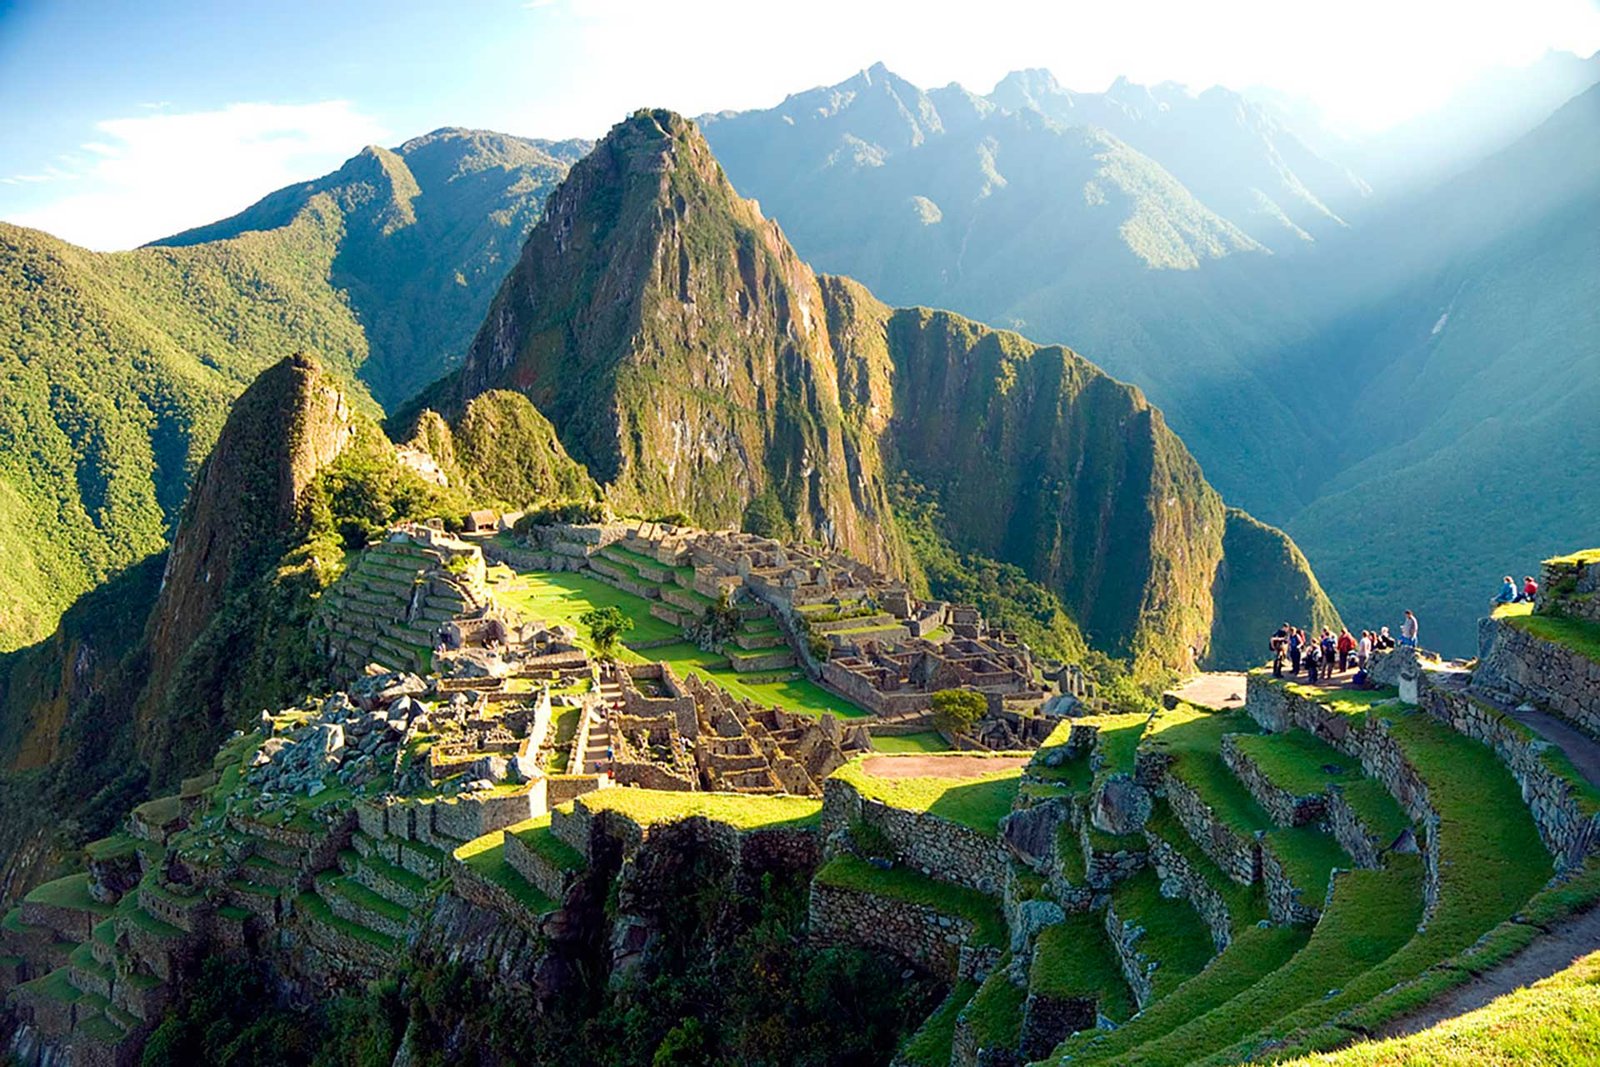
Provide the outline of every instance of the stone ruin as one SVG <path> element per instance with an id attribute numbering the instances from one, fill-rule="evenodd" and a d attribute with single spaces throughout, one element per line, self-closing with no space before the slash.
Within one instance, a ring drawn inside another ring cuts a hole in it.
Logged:
<path id="1" fill-rule="evenodd" d="M 815 719 L 733 697 L 724 690 L 693 675 L 681 681 L 666 664 L 647 664 L 617 671 L 622 693 L 620 706 L 607 709 L 606 722 L 612 749 L 610 772 L 617 784 L 687 791 L 699 790 L 742 793 L 820 795 L 822 780 L 854 754 L 871 749 L 871 739 L 863 726 L 844 727 L 829 713 Z"/>

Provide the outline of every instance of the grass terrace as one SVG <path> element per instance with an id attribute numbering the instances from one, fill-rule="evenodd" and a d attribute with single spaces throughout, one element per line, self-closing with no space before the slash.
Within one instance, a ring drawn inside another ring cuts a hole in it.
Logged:
<path id="1" fill-rule="evenodd" d="M 680 678 L 694 672 L 737 697 L 749 699 L 763 706 L 777 706 L 795 713 L 818 716 L 823 712 L 831 712 L 843 719 L 866 718 L 870 713 L 857 705 L 824 689 L 806 677 L 798 668 L 786 669 L 772 676 L 738 674 L 727 667 L 727 656 L 705 651 L 686 641 L 635 653 L 631 652 L 622 657 L 630 662 L 664 662 L 670 665 Z"/>
<path id="2" fill-rule="evenodd" d="M 864 797 L 879 800 L 891 806 L 911 811 L 928 813 L 986 834 L 997 834 L 999 820 L 1009 813 L 1018 791 L 1022 767 L 1013 767 L 966 778 L 936 777 L 889 778 L 868 773 L 860 757 L 836 770 L 833 776 L 848 782 Z"/>
<path id="3" fill-rule="evenodd" d="M 879 752 L 892 754 L 899 753 L 934 753 L 950 751 L 951 747 L 941 734 L 936 731 L 926 731 L 916 733 L 888 736 L 872 736 L 873 749 Z"/>
<path id="4" fill-rule="evenodd" d="M 1507 618 L 1508 624 L 1541 640 L 1564 647 L 1596 663 L 1600 663 L 1600 624 L 1586 620 L 1561 616 L 1527 614 Z"/>
<path id="5" fill-rule="evenodd" d="M 992 971 L 979 988 L 963 1014 L 978 1048 L 1014 1048 L 1019 1043 L 1026 990 L 1010 981 L 1007 967 L 1001 966 Z"/>
<path id="6" fill-rule="evenodd" d="M 1440 1064 L 1590 1064 L 1600 1062 L 1600 952 L 1582 957 L 1566 970 L 1498 998 L 1487 1005 L 1407 1037 L 1361 1043 L 1334 1053 L 1292 1061 L 1302 1067 L 1393 1067 Z"/>
<path id="7" fill-rule="evenodd" d="M 813 797 L 749 795 L 651 790 L 628 787 L 618 787 L 591 792 L 568 804 L 580 804 L 590 812 L 610 811 L 628 817 L 643 827 L 700 816 L 744 831 L 816 827 L 820 824 L 821 801 Z"/>
<path id="8" fill-rule="evenodd" d="M 515 571 L 515 578 L 496 583 L 493 589 L 496 600 L 535 620 L 551 623 L 569 623 L 577 628 L 579 641 L 593 650 L 592 635 L 578 620 L 585 613 L 596 608 L 616 607 L 635 624 L 624 636 L 624 642 L 646 643 L 681 636 L 679 628 L 649 614 L 650 601 L 618 589 L 590 575 L 574 572 Z"/>
<path id="9" fill-rule="evenodd" d="M 1284 733 L 1237 735 L 1234 742 L 1239 751 L 1253 762 L 1270 782 L 1294 795 L 1303 796 L 1323 793 L 1329 781 L 1357 778 L 1362 774 L 1359 763 L 1306 732 L 1297 730 Z"/>
<path id="10" fill-rule="evenodd" d="M 334 929 L 354 939 L 366 942 L 387 951 L 393 951 L 397 946 L 396 939 L 386 934 L 335 915 L 326 901 L 315 892 L 307 891 L 296 897 L 294 903 L 295 910 L 324 925 Z"/>
<path id="11" fill-rule="evenodd" d="M 1111 894 L 1117 915 L 1124 922 L 1143 927 L 1144 933 L 1135 944 L 1135 949 L 1160 963 L 1151 979 L 1154 998 L 1159 1000 L 1202 970 L 1216 953 L 1209 930 L 1186 898 L 1165 898 L 1160 893 L 1160 878 L 1152 868 L 1146 867 L 1133 877 L 1118 884 Z"/>
<path id="12" fill-rule="evenodd" d="M 1047 927 L 1037 938 L 1029 975 L 1030 992 L 1055 997 L 1092 997 L 1097 1000 L 1100 1013 L 1120 1024 L 1134 1013 L 1133 999 L 1105 930 L 1101 912 L 1082 912 L 1068 915 L 1065 922 Z"/>
<path id="13" fill-rule="evenodd" d="M 1078 724 L 1098 727 L 1095 745 L 1095 754 L 1101 774 L 1133 772 L 1137 748 L 1150 720 L 1146 714 L 1138 712 L 1089 716 L 1075 720 Z"/>
<path id="14" fill-rule="evenodd" d="M 516 838 L 521 843 L 559 869 L 567 871 L 580 871 L 586 866 L 583 855 L 555 836 L 550 828 L 551 818 L 548 813 L 506 828 L 505 833 Z"/>
<path id="15" fill-rule="evenodd" d="M 1248 927 L 1228 947 L 1197 975 L 1114 1031 L 1088 1031 L 1066 1040 L 1051 1057 L 1072 1056 L 1072 1063 L 1103 1063 L 1163 1035 L 1225 1003 L 1277 970 L 1305 946 L 1310 932 L 1300 927 Z M 1048 931 L 1040 937 L 1039 946 L 1044 945 Z"/>
<path id="16" fill-rule="evenodd" d="M 1162 711 L 1154 717 L 1147 732 L 1147 745 L 1172 757 L 1172 773 L 1194 789 L 1224 823 L 1245 836 L 1270 829 L 1273 825 L 1269 816 L 1222 760 L 1218 748 L 1223 734 L 1259 733 L 1259 727 L 1240 710 L 1219 713 L 1206 711 L 1180 703 L 1176 708 Z"/>
<path id="17" fill-rule="evenodd" d="M 520 905 L 536 916 L 555 910 L 557 904 L 529 882 L 504 860 L 505 831 L 497 830 L 468 842 L 454 850 L 453 857 L 480 877 L 498 886 Z"/>
<path id="18" fill-rule="evenodd" d="M 977 983 L 964 979 L 958 981 L 947 998 L 939 1007 L 902 1046 L 897 1060 L 913 1067 L 948 1067 L 956 1022 L 959 1014 L 977 991 Z"/>
<path id="19" fill-rule="evenodd" d="M 1409 1006 L 1404 1000 L 1377 1001 L 1384 991 L 1450 959 L 1522 909 L 1552 875 L 1552 864 L 1514 779 L 1487 748 L 1421 712 L 1390 708 L 1380 710 L 1392 734 L 1428 785 L 1430 799 L 1441 817 L 1439 828 L 1439 903 L 1426 929 L 1373 968 L 1340 984 L 1339 993 L 1287 1016 L 1272 1026 L 1273 1035 L 1313 1028 L 1341 1012 L 1379 1001 L 1361 1012 L 1363 1025 L 1374 1026 Z"/>
<path id="20" fill-rule="evenodd" d="M 1345 801 L 1370 831 L 1384 842 L 1391 842 L 1410 825 L 1410 820 L 1378 779 L 1362 778 L 1351 781 L 1338 783 Z"/>
<path id="21" fill-rule="evenodd" d="M 818 883 L 907 903 L 926 906 L 942 914 L 966 920 L 975 928 L 974 938 L 978 943 L 999 947 L 1007 944 L 1008 934 L 997 900 L 968 888 L 938 881 L 905 867 L 883 870 L 852 854 L 840 854 L 819 869 L 813 879 Z"/>
<path id="22" fill-rule="evenodd" d="M 1263 887 L 1259 883 L 1248 887 L 1235 882 L 1222 871 L 1186 832 L 1164 800 L 1157 802 L 1151 817 L 1146 823 L 1145 831 L 1172 846 L 1223 900 L 1228 911 L 1231 929 L 1235 935 L 1266 917 L 1267 911 Z"/>
<path id="23" fill-rule="evenodd" d="M 110 915 L 114 910 L 113 906 L 97 900 L 89 893 L 89 874 L 78 873 L 38 885 L 23 898 L 25 902 L 46 905 L 90 913 L 102 917 Z"/>
<path id="24" fill-rule="evenodd" d="M 1314 905 L 1320 903 L 1332 871 L 1336 868 L 1349 869 L 1353 861 L 1332 836 L 1311 825 L 1270 830 L 1266 835 L 1265 846 L 1279 860 L 1290 883 L 1302 891 L 1302 901 Z"/>
<path id="25" fill-rule="evenodd" d="M 1130 1048 L 1126 1054 L 1105 1062 L 1176 1067 L 1194 1064 L 1285 1016 L 1308 1002 L 1321 1001 L 1390 956 L 1410 939 L 1421 916 L 1421 862 L 1408 855 L 1387 870 L 1350 872 L 1339 877 L 1331 903 L 1304 947 L 1283 965 L 1263 975 L 1238 994 L 1202 1014 L 1191 1014 L 1190 1020 L 1158 1038 Z M 1182 986 L 1167 1002 L 1182 1003 L 1186 998 Z"/>

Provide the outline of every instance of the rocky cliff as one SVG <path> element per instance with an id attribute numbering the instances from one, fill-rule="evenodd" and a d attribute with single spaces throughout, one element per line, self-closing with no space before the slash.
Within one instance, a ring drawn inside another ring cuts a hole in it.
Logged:
<path id="1" fill-rule="evenodd" d="M 753 501 L 776 497 L 787 522 L 802 536 L 826 541 L 879 564 L 894 565 L 903 554 L 890 522 L 881 466 L 840 403 L 838 363 L 819 284 L 776 227 L 750 202 L 737 198 L 693 124 L 671 113 L 641 111 L 616 127 L 556 190 L 466 357 L 451 403 L 458 409 L 487 388 L 512 388 L 524 393 L 550 418 L 567 450 L 588 468 L 620 509 L 685 512 L 702 525 L 738 524 Z"/>
<path id="2" fill-rule="evenodd" d="M 304 525 L 305 492 L 318 472 L 337 457 L 352 438 L 352 413 L 342 391 L 328 379 L 317 360 L 297 353 L 263 372 L 235 403 L 214 448 L 200 470 L 179 521 L 148 628 L 149 681 L 137 715 L 141 753 L 158 765 L 165 755 L 170 722 L 161 712 L 172 706 L 175 687 L 190 699 L 217 699 L 216 689 L 200 679 L 187 679 L 180 687 L 177 676 L 226 605 L 277 563 L 290 544 L 291 533 Z M 225 661 L 215 661 L 211 670 L 225 669 Z"/>

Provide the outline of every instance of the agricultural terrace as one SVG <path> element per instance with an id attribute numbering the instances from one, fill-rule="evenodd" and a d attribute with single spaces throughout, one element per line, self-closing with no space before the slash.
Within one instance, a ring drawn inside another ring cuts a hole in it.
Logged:
<path id="1" fill-rule="evenodd" d="M 536 621 L 572 624 L 578 631 L 579 641 L 594 650 L 588 629 L 578 620 L 594 608 L 615 607 L 634 624 L 624 636 L 620 658 L 626 663 L 665 662 L 682 678 L 693 672 L 737 697 L 812 717 L 828 711 L 843 719 L 863 718 L 869 714 L 857 705 L 814 684 L 797 667 L 768 674 L 740 674 L 732 670 L 726 656 L 705 651 L 684 640 L 680 628 L 650 614 L 650 601 L 611 586 L 593 576 L 577 572 L 516 571 L 498 564 L 489 571 L 491 587 L 498 602 Z"/>

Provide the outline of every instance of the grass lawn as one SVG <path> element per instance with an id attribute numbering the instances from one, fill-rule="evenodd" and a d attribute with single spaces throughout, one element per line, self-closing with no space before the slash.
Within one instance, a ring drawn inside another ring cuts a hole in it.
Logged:
<path id="1" fill-rule="evenodd" d="M 580 724 L 583 709 L 579 707 L 555 708 L 552 725 L 553 731 L 553 740 L 546 755 L 546 763 L 545 770 L 547 774 L 566 774 L 569 750 Z"/>
<path id="2" fill-rule="evenodd" d="M 73 910 L 86 911 L 102 917 L 113 913 L 114 906 L 98 901 L 89 894 L 89 874 L 79 873 L 38 885 L 26 895 L 24 900 L 31 903 L 44 904 Z"/>
<path id="3" fill-rule="evenodd" d="M 570 803 L 579 804 L 591 812 L 613 811 L 626 816 L 643 826 L 676 821 L 695 816 L 725 823 L 739 830 L 777 829 L 812 827 L 820 824 L 821 800 L 814 798 L 791 796 L 769 796 L 651 790 L 628 787 L 617 787 L 589 793 Z"/>
<path id="4" fill-rule="evenodd" d="M 667 662 L 681 678 L 693 672 L 724 689 L 736 697 L 746 698 L 764 706 L 774 705 L 795 713 L 818 716 L 825 711 L 832 712 L 841 719 L 865 718 L 870 714 L 858 705 L 825 690 L 804 676 L 797 667 L 781 671 L 779 681 L 765 681 L 763 675 L 742 675 L 723 665 L 727 657 L 714 653 L 708 653 L 687 641 L 634 653 L 630 650 L 623 658 L 633 662 Z"/>
<path id="5" fill-rule="evenodd" d="M 1495 605 L 1490 614 L 1495 618 L 1502 618 L 1526 616 L 1531 614 L 1534 606 L 1532 602 L 1525 601 L 1516 603 L 1503 603 Z"/>
<path id="6" fill-rule="evenodd" d="M 1278 858 L 1290 883 L 1302 891 L 1302 901 L 1314 905 L 1319 904 L 1327 888 L 1329 875 L 1334 868 L 1351 868 L 1353 862 L 1331 834 L 1322 831 L 1312 825 L 1269 830 L 1264 840 L 1264 848 Z"/>
<path id="7" fill-rule="evenodd" d="M 863 768 L 863 760 L 856 759 L 835 771 L 834 775 L 852 784 L 863 797 L 875 799 L 904 810 L 926 812 L 989 835 L 997 833 L 999 820 L 1010 811 L 1020 783 L 1021 767 L 1015 767 L 966 778 L 915 777 L 909 778 L 890 778 L 869 774 Z"/>
<path id="8" fill-rule="evenodd" d="M 577 627 L 580 642 L 594 652 L 589 630 L 578 621 L 581 615 L 597 607 L 615 606 L 635 624 L 623 637 L 622 659 L 630 663 L 667 662 L 681 678 L 692 671 L 736 696 L 801 714 L 817 715 L 829 710 L 841 718 L 864 718 L 868 711 L 819 687 L 796 669 L 783 672 L 783 680 L 769 681 L 758 675 L 740 675 L 725 665 L 726 656 L 705 652 L 686 640 L 637 652 L 625 646 L 682 638 L 681 629 L 649 614 L 650 601 L 615 588 L 590 575 L 574 572 L 527 571 L 494 585 L 495 599 L 528 616 L 546 622 L 565 622 Z"/>
<path id="9" fill-rule="evenodd" d="M 1122 1022 L 1133 1014 L 1134 1003 L 1116 955 L 1105 932 L 1102 913 L 1095 911 L 1068 915 L 1065 922 L 1048 927 L 1038 936 L 1030 968 L 1029 987 L 1031 992 L 1056 997 L 1094 997 L 1100 1013 L 1116 1022 Z"/>
<path id="10" fill-rule="evenodd" d="M 874 736 L 872 740 L 874 750 L 886 753 L 917 753 L 950 751 L 950 746 L 936 730 L 893 736 Z"/>
<path id="11" fill-rule="evenodd" d="M 1562 646 L 1600 664 L 1600 624 L 1581 619 L 1556 616 L 1527 614 L 1508 618 L 1508 624 L 1541 640 Z"/>
<path id="12" fill-rule="evenodd" d="M 1335 1067 L 1398 1067 L 1402 1065 L 1579 1064 L 1600 1062 L 1600 952 L 1581 957 L 1570 968 L 1492 1001 L 1485 1006 L 1408 1037 L 1362 1043 L 1340 1051 L 1292 1061 L 1296 1064 Z"/>
<path id="13" fill-rule="evenodd" d="M 1149 721 L 1149 717 L 1143 713 L 1122 713 L 1088 716 L 1074 721 L 1080 724 L 1098 727 L 1095 744 L 1095 752 L 1101 774 L 1133 772 L 1137 747 Z"/>
<path id="14" fill-rule="evenodd" d="M 493 590 L 496 600 L 536 620 L 551 623 L 569 623 L 577 628 L 580 642 L 593 649 L 589 630 L 578 621 L 580 616 L 595 608 L 616 607 L 634 623 L 634 628 L 623 635 L 623 643 L 665 640 L 681 635 L 679 628 L 649 614 L 650 601 L 619 590 L 591 575 L 574 572 L 517 572 L 515 578 L 495 584 Z"/>
<path id="15" fill-rule="evenodd" d="M 1009 935 L 997 900 L 968 888 L 938 881 L 905 867 L 883 870 L 852 854 L 840 854 L 818 870 L 814 879 L 819 883 L 908 903 L 927 906 L 942 914 L 966 920 L 975 927 L 975 940 L 979 943 L 1000 947 L 1006 944 Z"/>

